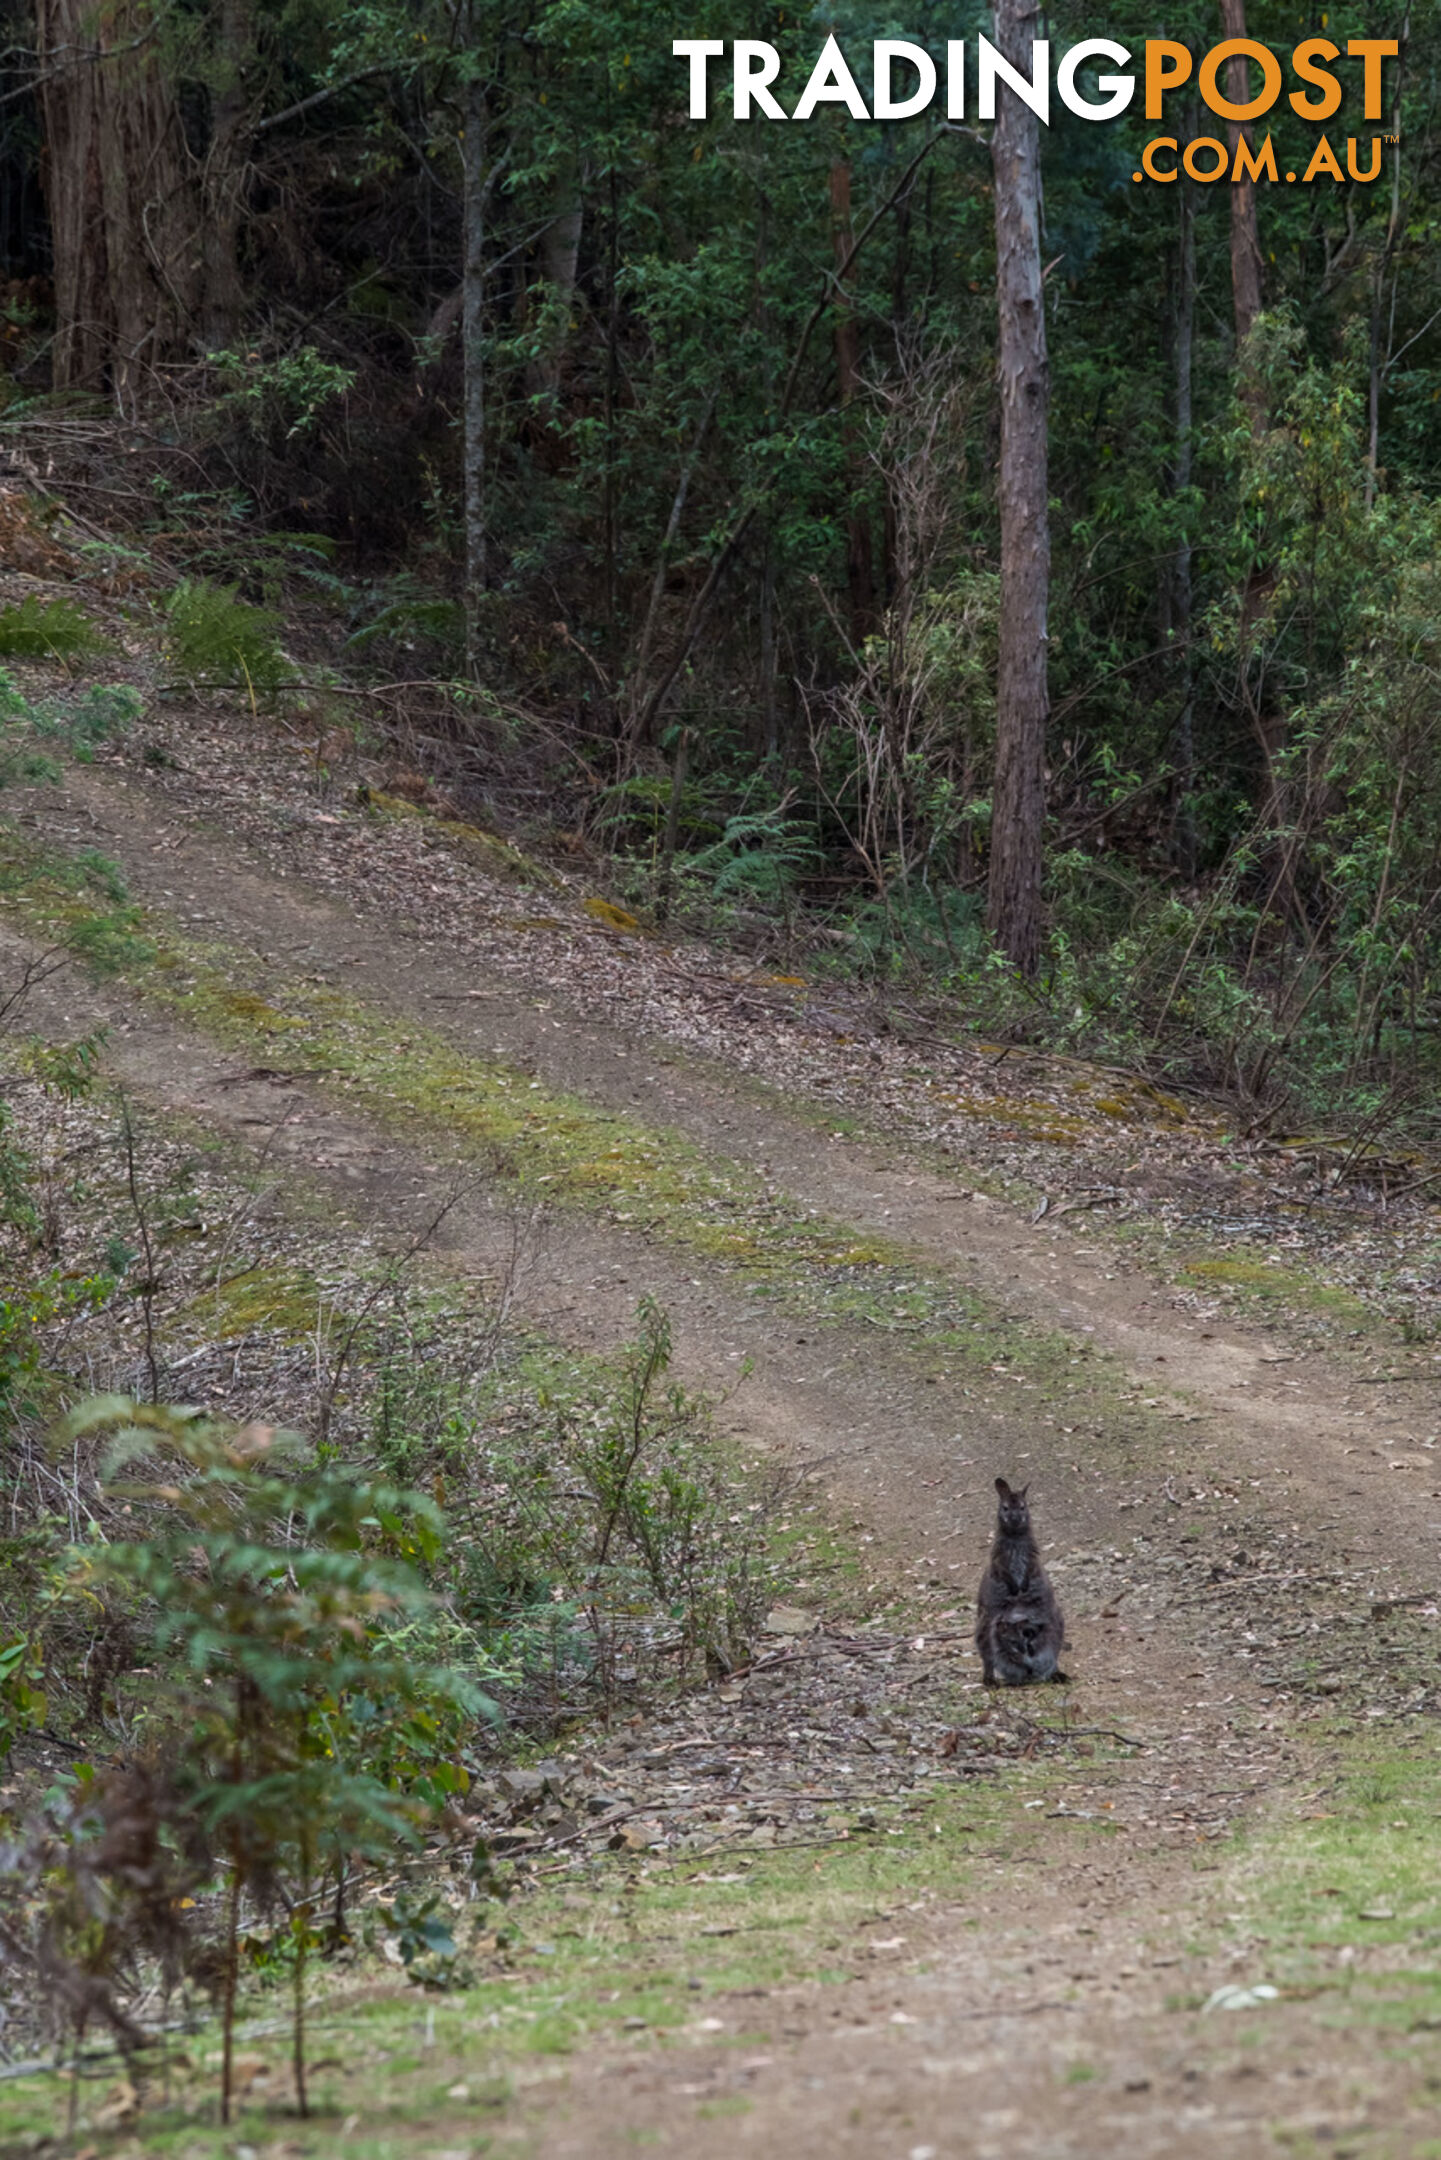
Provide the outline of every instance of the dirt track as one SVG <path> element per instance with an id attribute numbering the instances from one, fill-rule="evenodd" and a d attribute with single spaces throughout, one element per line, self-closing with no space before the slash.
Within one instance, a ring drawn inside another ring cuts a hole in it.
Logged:
<path id="1" fill-rule="evenodd" d="M 953 1585 L 963 1609 L 984 1547 L 993 1471 L 1030 1474 L 1071 1616 L 1081 1719 L 1137 1734 L 1146 1752 L 1105 1766 L 1106 1808 L 1122 1834 L 1078 1858 L 1063 1820 L 1025 1816 L 984 1863 L 966 1911 L 929 1910 L 909 1924 L 903 1952 L 846 1985 L 774 1992 L 763 2006 L 737 2004 L 731 2032 L 660 2052 L 647 2040 L 578 2059 L 519 2094 L 514 2127 L 538 2151 L 559 2156 L 622 2153 L 639 2139 L 680 2155 L 1028 2155 L 1253 2153 L 1282 2133 L 1301 2149 L 1421 2152 L 1423 2059 L 1383 2063 L 1365 2031 L 1320 2034 L 1314 2005 L 1276 2003 L 1259 2046 L 1240 2050 L 1221 2018 L 1176 2014 L 1166 1999 L 1253 1973 L 1247 1941 L 1194 1958 L 1182 1944 L 1213 1908 L 1219 1881 L 1197 1850 L 1195 1817 L 1291 1808 L 1308 1766 L 1306 1732 L 1220 1632 L 1222 1611 L 1156 1589 L 1188 1521 L 1214 1545 L 1276 1541 L 1384 1597 L 1431 1590 L 1441 1497 L 1432 1461 L 1434 1371 L 1429 1352 L 1392 1360 L 1385 1390 L 1278 1327 L 1199 1319 L 1188 1301 L 1136 1271 L 1087 1222 L 1033 1223 L 883 1133 L 838 1141 L 820 1117 L 741 1074 L 585 1018 L 550 984 L 539 995 L 285 877 L 203 819 L 182 820 L 135 775 L 89 772 L 30 803 L 35 826 L 55 846 L 99 845 L 122 864 L 133 895 L 286 966 L 321 964 L 401 1028 L 418 1020 L 477 1052 L 756 1167 L 803 1205 L 906 1245 L 920 1268 L 975 1288 L 1024 1332 L 1055 1331 L 1122 1368 L 1073 1414 L 1021 1365 L 983 1392 L 974 1367 L 935 1372 L 906 1340 L 857 1322 L 813 1327 L 747 1299 L 739 1282 L 665 1240 L 576 1212 L 554 1214 L 520 1289 L 532 1317 L 585 1347 L 621 1339 L 642 1290 L 666 1303 L 685 1379 L 721 1392 L 754 1367 L 725 1412 L 738 1430 L 793 1458 L 823 1461 L 832 1506 L 865 1519 L 890 1563 Z M 323 1081 L 274 1082 L 123 993 L 56 979 L 32 1017 L 78 1026 L 108 1020 L 112 1068 L 143 1096 L 229 1131 L 382 1223 L 413 1227 L 457 1174 L 460 1155 L 438 1134 L 403 1139 L 356 1116 Z M 511 1234 L 508 1202 L 473 1179 L 442 1233 L 445 1265 L 469 1273 L 495 1267 Z M 1129 1563 L 1142 1532 L 1147 1592 L 1118 1607 L 1105 1568 Z"/>

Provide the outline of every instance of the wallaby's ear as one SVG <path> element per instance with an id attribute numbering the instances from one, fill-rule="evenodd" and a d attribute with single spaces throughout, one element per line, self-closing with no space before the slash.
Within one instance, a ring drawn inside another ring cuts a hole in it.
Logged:
<path id="1" fill-rule="evenodd" d="M 1029 1488 L 1029 1480 L 1027 1485 L 1014 1492 L 1013 1497 L 1019 1500 L 1024 1500 L 1028 1494 Z"/>
<path id="2" fill-rule="evenodd" d="M 997 1492 L 1003 1499 L 1010 1496 L 1010 1489 L 1005 1479 L 998 1475 L 995 1480 L 995 1488 Z"/>

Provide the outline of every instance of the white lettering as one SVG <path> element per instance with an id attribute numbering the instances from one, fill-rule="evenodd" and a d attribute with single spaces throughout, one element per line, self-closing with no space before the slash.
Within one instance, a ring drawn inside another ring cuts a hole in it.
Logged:
<path id="1" fill-rule="evenodd" d="M 1045 125 L 1049 125 L 1049 40 L 1032 40 L 1032 78 L 1030 82 L 985 36 L 978 38 L 978 117 L 994 121 L 996 114 L 996 85 L 1000 81 L 1027 105 Z"/>
<path id="2" fill-rule="evenodd" d="M 752 102 L 759 105 L 765 116 L 772 120 L 785 120 L 786 114 L 767 86 L 774 82 L 780 70 L 780 56 L 771 44 L 759 41 L 737 40 L 734 46 L 734 117 L 738 120 L 750 119 Z"/>
<path id="3" fill-rule="evenodd" d="M 799 102 L 791 117 L 797 121 L 811 118 L 819 102 L 845 103 L 853 118 L 863 120 L 871 118 L 864 99 L 832 33 L 828 38 Z"/>
<path id="4" fill-rule="evenodd" d="M 704 120 L 707 116 L 707 61 L 710 57 L 723 55 L 725 45 L 720 41 L 692 39 L 674 41 L 672 49 L 674 57 L 687 58 L 690 64 L 690 91 L 689 118 Z"/>
<path id="5" fill-rule="evenodd" d="M 1109 39 L 1093 38 L 1071 47 L 1061 61 L 1057 75 L 1057 90 L 1063 105 L 1072 113 L 1086 120 L 1102 121 L 1116 117 L 1128 107 L 1134 94 L 1134 78 L 1111 74 L 1098 76 L 1097 87 L 1106 95 L 1101 102 L 1091 102 L 1082 95 L 1076 84 L 1077 70 L 1092 57 L 1109 59 L 1118 65 L 1128 64 L 1131 56 L 1126 48 Z"/>
<path id="6" fill-rule="evenodd" d="M 965 41 L 947 41 L 947 119 L 953 121 L 963 120 L 965 111 L 964 97 L 965 89 Z"/>
<path id="7" fill-rule="evenodd" d="M 879 120 L 903 120 L 914 116 L 925 109 L 934 97 L 937 85 L 937 69 L 929 54 L 916 45 L 901 40 L 884 40 L 874 43 L 873 81 L 874 117 Z M 896 100 L 893 96 L 893 77 L 895 62 L 904 61 L 914 68 L 919 79 L 917 89 L 909 96 Z"/>

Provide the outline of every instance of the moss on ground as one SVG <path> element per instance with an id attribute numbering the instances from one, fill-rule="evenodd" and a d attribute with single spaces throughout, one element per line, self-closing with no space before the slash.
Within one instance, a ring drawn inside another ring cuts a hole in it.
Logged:
<path id="1" fill-rule="evenodd" d="M 1180 1283 L 1219 1293 L 1241 1310 L 1283 1307 L 1288 1312 L 1377 1333 L 1377 1316 L 1352 1292 L 1290 1265 L 1234 1255 L 1217 1257 L 1207 1256 L 1190 1258 L 1178 1264 L 1171 1254 L 1167 1271 Z"/>
<path id="2" fill-rule="evenodd" d="M 175 1317 L 179 1327 L 195 1326 L 216 1342 L 227 1342 L 263 1330 L 290 1342 L 304 1339 L 316 1332 L 325 1296 L 316 1278 L 305 1267 L 283 1263 L 255 1265 L 198 1292 Z"/>

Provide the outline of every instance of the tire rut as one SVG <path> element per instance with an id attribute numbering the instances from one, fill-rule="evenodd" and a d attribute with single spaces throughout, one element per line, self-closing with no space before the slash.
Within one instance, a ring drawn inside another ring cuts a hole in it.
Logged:
<path id="1" fill-rule="evenodd" d="M 1155 1410 L 1202 1424 L 1180 1456 L 1271 1482 L 1293 1515 L 1347 1518 L 1347 1551 L 1414 1572 L 1433 1566 L 1441 1499 L 1403 1519 L 1358 1481 L 1357 1455 L 1368 1453 L 1380 1414 L 1357 1375 L 1274 1327 L 1196 1318 L 1175 1291 L 1063 1224 L 1034 1223 L 882 1134 L 842 1142 L 775 1092 L 662 1041 L 646 1041 L 576 1013 L 553 991 L 529 997 L 502 975 L 479 976 L 415 934 L 379 923 L 258 862 L 232 840 L 192 821 L 177 853 L 175 814 L 157 806 L 141 779 L 86 768 L 69 775 L 64 794 L 36 794 L 32 820 L 44 837 L 67 846 L 104 839 L 138 897 L 273 960 L 327 970 L 399 1028 L 418 1019 L 469 1055 L 501 1059 L 546 1083 L 743 1163 L 784 1188 L 801 1205 L 905 1245 L 925 1268 L 951 1276 L 1027 1327 L 1059 1331 L 1118 1360 Z M 1429 1372 L 1399 1379 L 1384 1414 L 1400 1422 L 1429 1416 L 1436 1376 Z M 912 1419 L 928 1426 L 927 1406 L 902 1395 L 887 1443 L 903 1456 Z M 646 1267 L 684 1293 L 696 1287 L 693 1273 L 649 1245 Z M 761 1324 L 753 1313 L 733 1317 L 726 1366 L 742 1361 Z M 831 1430 L 825 1381 L 792 1373 L 792 1384 L 811 1386 L 820 1433 Z M 886 1446 L 886 1423 L 867 1419 L 861 1446 Z M 954 1421 L 985 1430 L 970 1401 L 955 1408 Z M 1073 1478 L 1057 1445 L 1046 1478 Z M 765 1425 L 758 1386 L 750 1386 L 748 1410 Z M 566 1235 L 594 1236 L 571 1215 Z"/>

